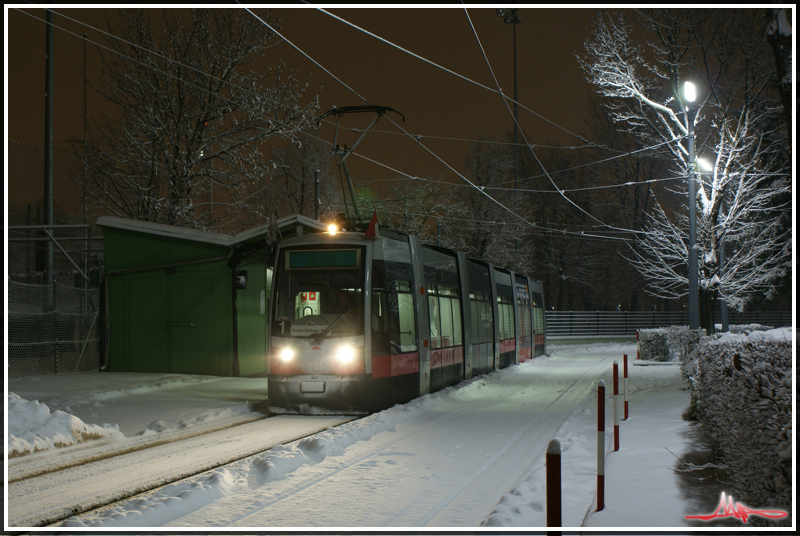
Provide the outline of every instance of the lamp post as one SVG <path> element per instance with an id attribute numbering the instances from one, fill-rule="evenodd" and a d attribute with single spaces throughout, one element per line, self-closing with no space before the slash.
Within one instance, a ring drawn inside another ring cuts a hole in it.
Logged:
<path id="1" fill-rule="evenodd" d="M 720 310 L 721 316 L 721 322 L 722 332 L 728 332 L 729 330 L 728 313 L 727 302 L 725 298 L 721 296 Z M 726 259 L 725 240 L 724 236 L 720 241 L 720 275 L 722 275 L 725 268 Z"/>
<path id="2" fill-rule="evenodd" d="M 687 123 L 689 159 L 688 197 L 689 211 L 688 279 L 689 291 L 689 328 L 695 330 L 699 328 L 698 265 L 698 261 L 696 245 L 696 202 L 697 192 L 695 151 L 694 118 L 691 113 L 691 108 L 687 105 L 685 110 Z M 696 101 L 696 92 L 695 87 L 692 83 L 687 81 L 684 85 L 684 100 L 689 103 Z"/>

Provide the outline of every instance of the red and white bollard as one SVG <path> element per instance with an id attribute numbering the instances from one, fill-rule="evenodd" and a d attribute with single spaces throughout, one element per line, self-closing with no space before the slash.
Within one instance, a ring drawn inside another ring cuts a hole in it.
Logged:
<path id="1" fill-rule="evenodd" d="M 624 419 L 622 420 L 627 420 L 629 415 L 628 406 L 628 358 L 627 354 L 624 354 L 623 379 L 624 401 Z"/>
<path id="2" fill-rule="evenodd" d="M 603 510 L 604 506 L 604 474 L 605 452 L 605 382 L 601 379 L 598 383 L 598 414 L 597 437 L 597 511 Z"/>
<path id="3" fill-rule="evenodd" d="M 614 447 L 613 451 L 619 451 L 619 413 L 618 409 L 619 387 L 619 383 L 618 362 L 614 360 L 613 367 L 613 397 L 612 401 L 613 405 L 614 433 Z"/>
<path id="4" fill-rule="evenodd" d="M 561 487 L 561 447 L 560 442 L 556 439 L 552 439 L 548 446 L 546 453 L 546 526 L 551 527 L 561 527 L 562 511 L 561 500 L 562 496 Z"/>

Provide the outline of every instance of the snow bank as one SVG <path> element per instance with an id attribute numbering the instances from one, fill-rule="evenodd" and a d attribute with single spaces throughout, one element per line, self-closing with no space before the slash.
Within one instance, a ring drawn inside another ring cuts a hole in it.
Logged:
<path id="1" fill-rule="evenodd" d="M 138 376 L 132 375 L 134 383 L 121 385 L 103 386 L 92 392 L 92 398 L 96 400 L 104 401 L 117 399 L 139 394 L 148 394 L 173 388 L 203 384 L 209 381 L 209 376 L 186 375 L 170 374 L 153 381 L 141 382 Z"/>
<path id="2" fill-rule="evenodd" d="M 292 478 L 295 472 L 304 467 L 320 464 L 330 457 L 341 457 L 355 444 L 371 440 L 379 433 L 394 430 L 396 426 L 430 409 L 430 405 L 443 396 L 454 391 L 453 386 L 402 405 L 398 405 L 383 411 L 284 445 L 278 445 L 265 452 L 183 481 L 174 483 L 133 501 L 114 506 L 104 511 L 97 519 L 72 517 L 63 522 L 64 527 L 144 527 L 165 525 L 207 504 L 212 503 L 235 492 L 235 488 L 247 481 L 247 486 L 257 489 L 274 482 Z M 264 498 L 251 499 L 257 506 Z"/>
<path id="3" fill-rule="evenodd" d="M 160 419 L 151 422 L 147 425 L 146 429 L 133 435 L 135 437 L 148 437 L 166 432 L 177 430 L 181 430 L 202 425 L 209 425 L 219 422 L 234 422 L 237 417 L 245 417 L 255 413 L 250 403 L 245 403 L 235 406 L 206 412 L 199 415 L 177 421 L 171 421 Z"/>
<path id="4" fill-rule="evenodd" d="M 108 425 L 102 426 L 87 424 L 74 416 L 58 410 L 53 412 L 44 404 L 37 401 L 30 401 L 23 399 L 14 393 L 9 393 L 7 397 L 8 403 L 8 445 L 9 457 L 15 457 L 46 449 L 69 446 L 87 440 L 105 438 L 122 438 L 123 436 L 116 425 Z"/>

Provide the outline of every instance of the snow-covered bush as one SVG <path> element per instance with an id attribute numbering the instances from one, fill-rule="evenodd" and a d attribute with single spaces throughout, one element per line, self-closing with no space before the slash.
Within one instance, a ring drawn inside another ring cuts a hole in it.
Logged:
<path id="1" fill-rule="evenodd" d="M 639 330 L 638 347 L 640 359 L 658 361 L 686 361 L 696 347 L 699 341 L 705 334 L 704 329 L 692 330 L 685 326 L 672 326 L 666 328 L 644 329 Z"/>
<path id="2" fill-rule="evenodd" d="M 741 325 L 733 325 L 729 326 L 729 332 L 736 334 L 743 334 L 748 335 L 755 331 L 768 331 L 774 329 L 773 327 L 769 326 L 764 326 L 760 324 L 745 324 Z"/>
<path id="3" fill-rule="evenodd" d="M 643 360 L 662 361 L 666 361 L 670 360 L 670 356 L 669 347 L 667 343 L 667 333 L 665 328 L 657 328 L 655 329 L 641 329 L 638 333 L 638 357 Z"/>
<path id="4" fill-rule="evenodd" d="M 725 466 L 732 488 L 728 491 L 745 504 L 759 508 L 773 507 L 790 511 L 792 496 L 792 362 L 791 332 L 788 328 L 769 331 L 754 331 L 748 335 L 726 334 L 703 338 L 697 349 L 697 367 L 693 385 L 697 414 L 703 430 Z"/>

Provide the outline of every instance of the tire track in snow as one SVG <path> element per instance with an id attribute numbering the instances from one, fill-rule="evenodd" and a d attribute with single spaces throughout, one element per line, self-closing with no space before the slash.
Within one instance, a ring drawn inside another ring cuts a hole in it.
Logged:
<path id="1" fill-rule="evenodd" d="M 604 358 L 595 365 L 573 381 L 565 388 L 561 390 L 560 394 L 544 408 L 540 410 L 540 416 L 533 420 L 499 451 L 494 455 L 455 490 L 449 494 L 437 504 L 432 513 L 421 518 L 415 526 L 425 526 L 438 516 L 460 495 L 480 477 L 495 463 L 518 443 L 523 436 L 531 432 L 534 427 L 551 418 L 547 413 L 563 399 L 568 394 L 581 400 L 588 394 L 591 394 L 592 383 L 587 384 L 587 389 L 575 394 L 571 391 L 589 375 L 593 373 L 610 358 Z M 527 473 L 532 465 L 543 456 L 550 439 L 548 439 L 538 456 L 534 457 L 525 472 Z M 559 426 L 569 418 L 571 411 L 560 417 Z"/>
<path id="2" fill-rule="evenodd" d="M 306 481 L 300 486 L 293 489 L 290 493 L 286 493 L 274 499 L 253 505 L 248 511 L 235 518 L 229 519 L 223 523 L 228 526 L 239 524 L 247 518 L 296 496 L 319 484 L 361 464 L 365 461 L 376 456 L 399 443 L 423 433 L 432 428 L 443 424 L 464 414 L 464 411 L 453 414 L 448 414 L 428 423 L 422 428 L 409 435 L 405 435 L 362 454 L 344 464 L 339 465 L 326 473 Z M 281 478 L 305 465 L 316 465 L 333 456 L 329 454 L 314 455 L 315 448 L 304 447 L 303 443 L 310 444 L 309 440 L 301 440 L 297 446 L 306 456 L 317 457 L 310 463 L 301 463 L 287 471 L 277 474 L 275 478 Z M 338 433 L 344 436 L 341 441 L 347 443 L 346 435 L 341 432 L 348 426 L 340 426 L 334 434 Z M 367 440 L 384 431 L 389 431 L 390 427 L 385 429 L 377 430 Z M 263 485 L 274 479 L 265 479 L 259 483 Z M 332 440 L 335 444 L 337 438 Z M 434 397 L 440 393 L 434 393 Z M 393 421 L 394 425 L 399 421 Z M 322 432 L 319 436 L 328 432 Z M 413 418 L 412 414 L 409 418 Z"/>

